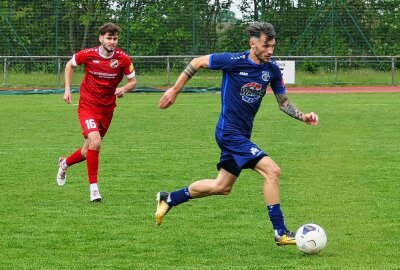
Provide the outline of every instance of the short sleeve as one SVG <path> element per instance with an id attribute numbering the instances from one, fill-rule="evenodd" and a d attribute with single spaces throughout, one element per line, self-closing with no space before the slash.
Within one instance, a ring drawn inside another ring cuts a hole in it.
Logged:
<path id="1" fill-rule="evenodd" d="M 215 70 L 228 70 L 232 67 L 233 59 L 232 54 L 228 53 L 217 53 L 215 54 L 211 54 L 210 57 L 209 64 L 209 68 Z"/>
<path id="2" fill-rule="evenodd" d="M 276 64 L 274 67 L 274 74 L 273 79 L 270 84 L 272 89 L 275 94 L 282 94 L 286 93 L 286 90 L 282 74 L 278 66 Z"/>
<path id="3" fill-rule="evenodd" d="M 129 57 L 126 57 L 125 60 L 124 70 L 124 74 L 126 75 L 128 79 L 135 77 L 135 68 L 133 64 L 133 63 Z"/>
<path id="4" fill-rule="evenodd" d="M 72 58 L 72 63 L 75 67 L 76 66 L 84 64 L 88 56 L 87 50 L 82 50 L 77 53 L 74 54 Z"/>

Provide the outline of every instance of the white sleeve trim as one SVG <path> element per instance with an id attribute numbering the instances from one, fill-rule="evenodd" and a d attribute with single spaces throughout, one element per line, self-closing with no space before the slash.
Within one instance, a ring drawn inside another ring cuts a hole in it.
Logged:
<path id="1" fill-rule="evenodd" d="M 75 54 L 74 54 L 71 60 L 72 60 L 72 63 L 74 67 L 78 66 L 77 62 L 76 64 Z"/>
<path id="2" fill-rule="evenodd" d="M 136 76 L 135 71 L 135 69 L 133 72 L 127 75 L 127 78 L 130 79 L 135 77 Z"/>

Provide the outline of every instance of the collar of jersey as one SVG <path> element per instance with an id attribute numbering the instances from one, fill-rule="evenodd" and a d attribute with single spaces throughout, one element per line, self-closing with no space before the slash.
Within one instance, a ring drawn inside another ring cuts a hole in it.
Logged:
<path id="1" fill-rule="evenodd" d="M 101 54 L 101 44 L 98 48 L 99 55 L 103 58 L 108 59 L 112 58 L 115 52 L 115 49 L 111 56 L 107 57 Z"/>

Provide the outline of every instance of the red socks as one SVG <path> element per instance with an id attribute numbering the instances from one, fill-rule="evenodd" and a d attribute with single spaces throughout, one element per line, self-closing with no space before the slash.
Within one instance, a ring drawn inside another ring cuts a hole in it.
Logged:
<path id="1" fill-rule="evenodd" d="M 86 158 L 82 155 L 81 150 L 81 148 L 77 150 L 66 159 L 66 163 L 68 167 L 72 165 L 83 161 L 86 159 L 88 175 L 90 184 L 95 183 L 97 183 L 98 174 L 99 160 L 99 151 L 88 149 Z"/>
<path id="2" fill-rule="evenodd" d="M 88 174 L 89 178 L 89 182 L 90 184 L 97 183 L 99 162 L 99 151 L 89 149 L 87 153 L 86 161 L 87 165 Z"/>
<path id="3" fill-rule="evenodd" d="M 66 159 L 66 163 L 69 167 L 70 166 L 77 163 L 81 162 L 85 160 L 85 158 L 82 154 L 81 152 L 81 148 L 80 148 L 77 150 Z"/>

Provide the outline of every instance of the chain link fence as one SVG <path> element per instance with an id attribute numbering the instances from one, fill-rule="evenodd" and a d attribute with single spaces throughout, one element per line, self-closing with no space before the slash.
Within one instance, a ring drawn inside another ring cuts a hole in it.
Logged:
<path id="1" fill-rule="evenodd" d="M 374 57 L 362 56 L 344 56 L 340 57 L 324 56 L 276 56 L 275 59 L 279 61 L 294 61 L 296 67 L 295 82 L 292 86 L 354 85 L 399 85 L 400 79 L 400 70 L 395 67 L 399 65 L 400 57 L 386 56 Z M 64 67 L 70 56 L 2 56 L 0 60 L 3 72 L 1 87 L 6 88 L 30 89 L 53 88 L 62 88 L 64 81 Z M 194 55 L 182 55 L 178 56 L 133 56 L 132 59 L 137 69 L 139 89 L 151 88 L 164 89 L 173 84 L 180 73 Z M 203 88 L 220 86 L 221 78 L 221 71 L 201 70 L 189 82 L 188 87 L 194 87 Z M 73 86 L 78 88 L 83 76 L 84 68 L 80 65 L 75 72 Z"/>
<path id="2" fill-rule="evenodd" d="M 313 0 L 295 1 L 252 0 L 248 1 L 230 0 L 145 0 L 44 0 L 39 2 L 26 0 L 0 0 L 0 33 L 3 38 L 3 43 L 0 47 L 0 60 L 3 67 L 3 87 L 19 87 L 21 80 L 12 79 L 27 76 L 26 87 L 46 87 L 48 82 L 56 86 L 62 85 L 63 69 L 66 61 L 76 52 L 84 48 L 98 46 L 98 27 L 109 21 L 117 23 L 123 31 L 120 35 L 119 46 L 133 57 L 139 75 L 146 81 L 146 77 L 157 73 L 167 80 L 156 83 L 150 80 L 148 84 L 169 85 L 176 74 L 195 55 L 226 51 L 243 51 L 248 49 L 248 38 L 245 28 L 248 23 L 254 21 L 269 21 L 275 26 L 278 36 L 275 54 L 296 61 L 297 83 L 310 83 L 301 79 L 303 73 L 310 77 L 327 76 L 321 83 L 336 84 L 349 83 L 364 84 L 363 79 L 371 77 L 363 74 L 376 74 L 381 80 L 371 79 L 369 83 L 384 84 L 398 84 L 400 42 L 400 0 L 356 1 L 335 0 L 317 1 Z M 346 74 L 351 71 L 353 78 L 346 78 Z M 317 77 L 314 83 L 318 83 Z"/>

